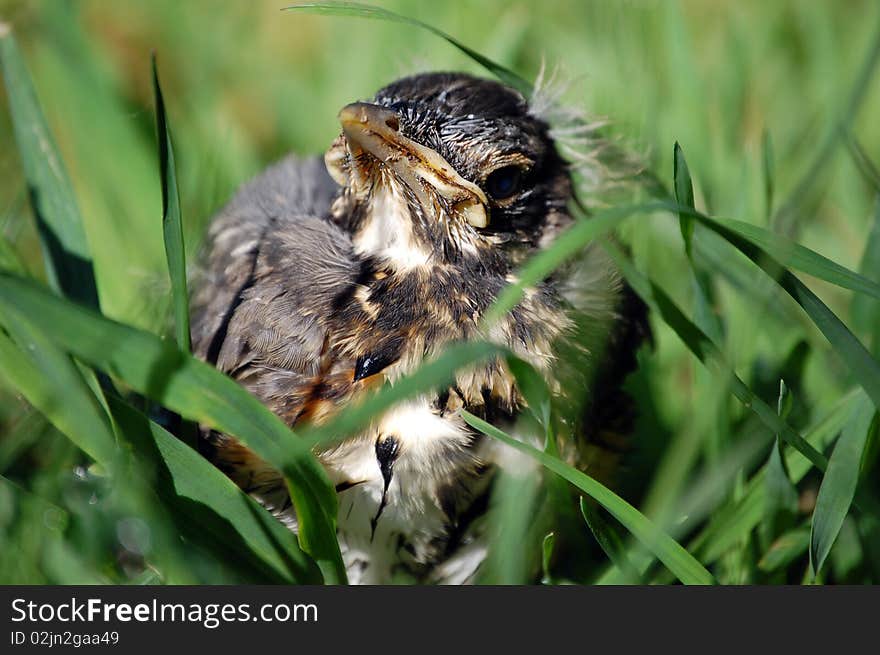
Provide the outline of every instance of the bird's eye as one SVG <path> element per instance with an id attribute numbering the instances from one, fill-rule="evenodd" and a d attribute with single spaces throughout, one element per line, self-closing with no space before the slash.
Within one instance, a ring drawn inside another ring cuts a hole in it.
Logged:
<path id="1" fill-rule="evenodd" d="M 487 178 L 485 184 L 487 193 L 495 200 L 502 200 L 512 197 L 520 188 L 523 174 L 522 170 L 519 166 L 509 165 L 498 169 L 492 172 Z"/>

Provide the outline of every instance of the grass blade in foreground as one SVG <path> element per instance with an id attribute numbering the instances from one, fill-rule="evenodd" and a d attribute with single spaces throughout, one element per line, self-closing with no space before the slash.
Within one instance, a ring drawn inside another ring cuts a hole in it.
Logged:
<path id="1" fill-rule="evenodd" d="M 605 243 L 606 249 L 632 288 L 662 319 L 679 337 L 692 353 L 704 364 L 718 366 L 725 377 L 724 383 L 729 383 L 732 393 L 747 407 L 757 415 L 760 420 L 794 447 L 818 468 L 824 472 L 828 460 L 777 415 L 775 411 L 754 394 L 735 373 L 718 348 L 702 330 L 689 320 L 666 293 L 651 281 L 638 272 L 625 255 L 613 244 Z"/>
<path id="2" fill-rule="evenodd" d="M 688 543 L 688 551 L 699 554 L 700 560 L 706 565 L 711 565 L 742 540 L 743 536 L 758 527 L 763 516 L 768 501 L 766 481 L 767 469 L 766 464 L 748 483 L 741 498 L 730 501 L 714 512 L 707 526 L 702 529 L 699 534 Z M 822 450 L 835 438 L 851 413 L 856 396 L 856 392 L 850 392 L 840 399 L 835 407 L 805 432 L 805 439 L 817 449 Z M 784 454 L 784 464 L 793 483 L 798 483 L 811 468 L 812 464 L 793 449 Z M 643 550 L 639 547 L 629 550 L 630 558 L 641 572 L 646 571 L 651 563 L 642 556 Z M 597 584 L 611 584 L 619 582 L 616 569 L 608 570 L 597 580 Z M 676 523 L 668 528 L 674 537 L 682 524 Z"/>
<path id="3" fill-rule="evenodd" d="M 10 321 L 7 316 L 2 323 L 15 337 L 17 344 L 0 330 L 0 367 L 19 392 L 57 428 L 71 439 L 78 447 L 107 471 L 112 471 L 117 452 L 115 436 L 104 412 L 76 365 L 66 353 L 61 352 L 45 339 L 41 331 L 33 329 L 24 321 Z"/>
<path id="4" fill-rule="evenodd" d="M 759 267 L 797 302 L 824 335 L 838 355 L 849 368 L 858 382 L 866 391 L 876 407 L 880 408 L 880 365 L 865 347 L 830 309 L 805 285 L 774 257 L 775 249 L 764 248 L 758 240 L 743 236 L 747 232 L 767 234 L 762 230 L 753 226 L 749 231 L 723 223 L 682 206 L 675 206 L 675 211 L 690 211 L 697 220 L 726 240 Z M 810 265 L 816 264 L 824 272 L 827 268 L 816 253 L 811 253 L 806 259 Z M 849 271 L 848 275 L 864 283 L 869 288 L 877 287 L 875 283 Z M 802 255 L 806 249 L 800 250 L 792 244 L 793 249 Z"/>
<path id="5" fill-rule="evenodd" d="M 708 226 L 714 231 L 724 237 L 718 229 L 725 228 L 763 250 L 771 256 L 781 265 L 790 267 L 808 274 L 840 287 L 876 298 L 880 298 L 880 284 L 869 278 L 848 269 L 807 248 L 774 233 L 751 224 L 731 219 L 721 220 L 703 216 L 697 219 L 705 223 L 712 221 L 716 227 Z"/>
<path id="6" fill-rule="evenodd" d="M 292 533 L 263 507 L 240 489 L 218 469 L 174 436 L 117 397 L 109 396 L 111 409 L 123 432 L 133 444 L 139 456 L 153 464 L 157 472 L 157 492 L 169 505 L 176 523 L 192 538 L 224 552 L 237 562 L 251 560 L 270 571 L 272 581 L 309 584 L 320 583 L 321 577 L 315 563 L 300 550 Z"/>
<path id="7" fill-rule="evenodd" d="M 628 583 L 635 584 L 641 582 L 641 577 L 631 562 L 617 533 L 609 526 L 596 509 L 589 504 L 582 496 L 580 502 L 580 509 L 584 520 L 602 549 L 611 561 L 620 571 Z"/>
<path id="8" fill-rule="evenodd" d="M 765 473 L 765 493 L 766 497 L 763 526 L 764 546 L 768 545 L 769 540 L 782 531 L 781 526 L 787 521 L 791 521 L 796 514 L 798 503 L 798 495 L 796 487 L 791 481 L 789 473 L 785 463 L 782 437 L 777 433 L 768 459 L 764 467 Z M 792 396 L 782 379 L 780 382 L 780 388 L 777 406 L 777 412 L 782 420 L 787 420 L 792 404 Z"/>
<path id="9" fill-rule="evenodd" d="M 7 315 L 3 321 L 21 345 L 21 350 L 7 337 L 0 335 L 0 366 L 11 371 L 18 389 L 27 400 L 76 446 L 97 462 L 102 473 L 117 483 L 114 487 L 114 497 L 138 495 L 147 500 L 141 506 L 145 513 L 144 517 L 160 526 L 168 526 L 168 519 L 163 507 L 156 506 L 151 492 L 144 483 L 139 469 L 132 468 L 124 450 L 117 447 L 115 428 L 87 381 L 92 371 L 77 366 L 68 355 L 54 346 L 39 329 L 19 318 Z M 167 530 L 160 528 L 153 531 L 151 560 L 164 572 L 167 580 L 175 584 L 194 584 L 196 580 L 189 569 L 183 565 L 176 550 L 170 547 Z"/>
<path id="10" fill-rule="evenodd" d="M 0 233 L 0 270 L 6 270 L 21 276 L 28 276 L 26 267 L 10 243 Z"/>
<path id="11" fill-rule="evenodd" d="M 401 23 L 423 29 L 443 39 L 494 74 L 499 80 L 515 89 L 528 99 L 533 91 L 533 85 L 518 75 L 465 45 L 450 35 L 420 20 L 402 15 L 383 8 L 355 2 L 318 2 L 316 3 L 304 3 L 285 7 L 284 10 L 300 10 L 329 15 L 377 19 Z"/>
<path id="12" fill-rule="evenodd" d="M 851 307 L 851 317 L 855 329 L 869 335 L 871 350 L 875 356 L 880 356 L 880 300 L 859 295 L 853 297 Z M 860 265 L 860 272 L 864 277 L 880 282 L 880 195 L 875 199 L 875 207 L 871 230 L 864 249 Z"/>
<path id="13" fill-rule="evenodd" d="M 711 277 L 695 261 L 693 250 L 695 220 L 689 212 L 679 212 L 679 221 L 687 258 L 690 265 L 694 292 L 694 317 L 696 325 L 715 341 L 720 343 L 723 338 L 723 328 L 720 320 L 713 310 L 713 290 Z M 695 211 L 694 195 L 692 179 L 680 143 L 674 143 L 673 172 L 675 196 L 678 204 Z"/>
<path id="14" fill-rule="evenodd" d="M 30 282 L 0 272 L 0 314 L 16 314 L 42 330 L 55 344 L 94 366 L 122 379 L 137 391 L 185 417 L 239 438 L 243 444 L 284 473 L 299 520 L 299 539 L 303 549 L 316 559 L 328 582 L 345 581 L 345 572 L 336 538 L 336 495 L 324 471 L 302 439 L 297 437 L 254 397 L 233 381 L 206 364 L 153 335 L 109 320 L 56 297 Z"/>
<path id="15" fill-rule="evenodd" d="M 640 512 L 605 486 L 562 461 L 515 439 L 495 427 L 462 409 L 460 414 L 466 422 L 476 429 L 532 457 L 551 471 L 562 477 L 602 505 L 628 530 L 650 550 L 685 584 L 714 584 L 714 578 L 700 563 L 683 548 L 666 534 L 659 530 Z"/>
<path id="16" fill-rule="evenodd" d="M 645 207 L 640 211 L 664 210 L 693 217 L 698 222 L 717 234 L 749 256 L 740 246 L 747 248 L 751 244 L 770 257 L 780 266 L 787 266 L 823 280 L 839 287 L 880 298 L 880 283 L 853 271 L 781 235 L 755 225 L 732 219 L 720 219 L 703 214 L 688 206 L 670 202 L 659 201 Z"/>
<path id="17" fill-rule="evenodd" d="M 717 560 L 744 535 L 759 525 L 768 501 L 766 483 L 766 468 L 754 476 L 741 499 L 730 504 L 716 514 L 705 529 L 689 545 L 690 550 L 694 551 L 698 549 L 704 562 L 711 563 Z M 823 449 L 832 442 L 854 410 L 856 395 L 851 393 L 842 399 L 837 406 L 805 433 L 805 438 L 818 449 Z M 785 456 L 785 466 L 789 473 L 790 480 L 795 484 L 799 483 L 810 469 L 810 463 L 790 450 Z"/>
<path id="18" fill-rule="evenodd" d="M 48 278 L 52 286 L 63 294 L 83 304 L 97 308 L 99 304 L 92 263 L 84 229 L 71 184 L 52 136 L 45 120 L 19 49 L 8 25 L 0 21 L 0 58 L 15 135 L 22 162 L 43 251 Z"/>
<path id="19" fill-rule="evenodd" d="M 855 409 L 836 444 L 830 458 L 828 468 L 820 487 L 813 515 L 810 539 L 810 562 L 814 576 L 818 575 L 847 515 L 854 497 L 859 478 L 861 461 L 876 414 L 875 407 L 863 393 L 856 400 Z"/>
<path id="20" fill-rule="evenodd" d="M 162 93 L 159 81 L 155 54 L 151 57 L 152 77 L 155 105 L 159 168 L 161 181 L 163 214 L 162 219 L 164 241 L 172 292 L 176 340 L 181 349 L 189 352 L 191 348 L 185 253 L 178 185 L 176 175 L 173 147 Z"/>
<path id="21" fill-rule="evenodd" d="M 676 198 L 679 204 L 694 208 L 694 192 L 690 174 L 686 161 L 679 143 L 675 141 L 673 162 L 674 168 L 674 186 Z M 679 217 L 681 233 L 685 244 L 686 253 L 689 259 L 693 260 L 693 249 L 694 219 L 685 213 L 680 213 Z"/>
<path id="22" fill-rule="evenodd" d="M 197 453 L 118 398 L 109 396 L 112 412 L 124 437 L 132 442 L 142 459 L 139 466 L 148 460 L 160 474 L 154 485 L 181 529 L 194 541 L 216 551 L 219 545 L 238 562 L 256 562 L 259 566 L 261 579 L 266 579 L 266 569 L 272 572 L 270 581 L 315 583 L 320 581 L 320 575 L 313 562 L 298 549 L 292 533 Z M 117 470 L 122 452 L 116 448 L 113 432 L 105 414 L 70 357 L 47 342 L 39 330 L 30 329 L 22 351 L 7 337 L 0 334 L 0 366 L 9 373 L 22 395 L 107 472 Z M 118 484 L 132 485 L 128 473 L 113 476 Z"/>
<path id="23" fill-rule="evenodd" d="M 487 516 L 487 531 L 490 536 L 488 542 L 489 546 L 486 558 L 480 567 L 475 583 L 483 585 L 521 585 L 529 583 L 533 572 L 530 559 L 533 552 L 528 546 L 535 543 L 533 532 L 535 528 L 533 518 L 540 505 L 541 493 L 540 477 L 534 469 L 524 472 L 501 471 L 497 479 L 493 482 L 490 506 Z"/>
<path id="24" fill-rule="evenodd" d="M 765 129 L 762 139 L 762 175 L 764 183 L 764 195 L 766 216 L 768 224 L 772 216 L 774 196 L 774 178 L 775 172 L 773 144 L 772 138 L 770 132 Z"/>
<path id="25" fill-rule="evenodd" d="M 551 567 L 553 552 L 555 545 L 555 535 L 552 531 L 544 537 L 542 544 L 542 584 L 553 584 L 553 579 L 551 575 Z"/>
<path id="26" fill-rule="evenodd" d="M 880 407 L 880 366 L 870 353 L 837 316 L 803 283 L 762 249 L 726 230 L 722 229 L 716 231 L 761 268 L 799 304 L 824 335 L 838 355 L 850 369 L 855 378 L 868 394 L 876 407 Z"/>
<path id="27" fill-rule="evenodd" d="M 798 527 L 782 535 L 772 543 L 766 553 L 762 556 L 757 565 L 760 570 L 767 572 L 773 572 L 786 566 L 807 550 L 810 538 L 810 531 L 805 527 Z"/>

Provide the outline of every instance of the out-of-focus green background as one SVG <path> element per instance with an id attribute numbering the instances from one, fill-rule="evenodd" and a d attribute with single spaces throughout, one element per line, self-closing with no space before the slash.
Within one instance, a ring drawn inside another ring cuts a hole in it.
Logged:
<path id="1" fill-rule="evenodd" d="M 437 68 L 485 72 L 441 39 L 402 24 L 280 11 L 285 2 L 63 1 L 0 0 L 0 20 L 10 23 L 25 54 L 39 96 L 72 177 L 86 225 L 105 314 L 157 332 L 167 328 L 168 288 L 160 225 L 161 202 L 155 151 L 149 55 L 155 49 L 175 143 L 188 251 L 194 259 L 206 222 L 243 181 L 286 152 L 319 153 L 335 138 L 337 109 L 404 74 Z M 673 142 L 682 144 L 697 188 L 697 206 L 714 214 L 780 229 L 844 266 L 857 269 L 874 209 L 874 194 L 840 140 L 793 205 L 795 221 L 775 226 L 768 218 L 808 171 L 845 111 L 875 30 L 880 9 L 874 0 L 750 0 L 507 2 L 498 1 L 422 2 L 402 0 L 375 4 L 427 21 L 531 80 L 544 62 L 571 83 L 565 100 L 611 122 L 608 134 L 636 153 L 667 185 L 671 183 Z M 811 345 L 802 398 L 815 413 L 834 402 L 851 381 L 821 336 L 792 304 L 767 290 L 768 305 L 756 307 L 754 296 L 736 289 L 756 282 L 732 266 L 719 290 L 719 309 L 727 330 L 722 347 L 746 380 L 762 385 L 761 371 L 776 364 L 802 338 Z M 741 415 L 725 390 L 715 391 L 670 330 L 656 326 L 657 347 L 640 382 L 650 397 L 641 457 L 662 459 L 666 440 L 695 430 L 713 433 L 697 446 L 709 462 L 721 450 Z M 41 275 L 40 255 L 5 98 L 0 87 L 0 232 L 23 256 L 32 273 Z M 638 262 L 686 308 L 692 307 L 692 288 L 676 222 L 647 219 L 629 225 L 625 233 Z M 880 83 L 867 85 L 851 130 L 868 156 L 880 160 Z M 850 294 L 804 277 L 843 319 L 848 320 Z M 24 405 L 10 394 L 0 396 L 0 425 L 22 415 Z M 768 209 L 763 144 L 768 134 L 772 144 L 773 205 Z"/>

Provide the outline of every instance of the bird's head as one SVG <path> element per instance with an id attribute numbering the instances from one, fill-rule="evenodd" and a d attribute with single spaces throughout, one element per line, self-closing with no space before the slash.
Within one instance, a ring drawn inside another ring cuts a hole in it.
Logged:
<path id="1" fill-rule="evenodd" d="M 549 133 L 549 125 L 530 112 L 529 104 L 521 94 L 499 83 L 462 74 L 432 73 L 403 78 L 380 90 L 370 103 L 357 102 L 346 106 L 338 113 L 343 131 L 324 156 L 329 172 L 344 189 L 333 208 L 334 217 L 350 232 L 356 248 L 401 269 L 447 265 L 475 266 L 494 273 L 505 273 L 531 251 L 549 242 L 570 220 L 566 209 L 572 193 L 570 174 Z"/>

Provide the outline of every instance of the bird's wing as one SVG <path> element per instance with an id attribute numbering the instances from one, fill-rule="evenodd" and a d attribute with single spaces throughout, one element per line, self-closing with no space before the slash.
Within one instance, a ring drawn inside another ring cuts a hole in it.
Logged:
<path id="1" fill-rule="evenodd" d="M 333 313 L 333 300 L 355 283 L 359 265 L 347 235 L 325 218 L 337 189 L 318 160 L 297 160 L 289 157 L 244 186 L 211 224 L 204 263 L 192 302 L 193 349 L 197 355 L 240 382 L 290 425 L 311 407 L 327 399 L 327 387 L 333 387 L 334 375 L 350 387 L 354 362 L 337 361 L 328 350 L 329 328 L 326 321 Z M 277 474 L 233 440 L 213 433 L 214 458 L 244 489 L 257 492 L 277 486 Z"/>
<path id="2" fill-rule="evenodd" d="M 191 328 L 195 351 L 204 359 L 216 363 L 225 332 L 224 322 L 230 319 L 243 292 L 254 283 L 259 253 L 265 250 L 266 243 L 281 227 L 326 216 L 338 187 L 328 174 L 319 158 L 301 160 L 291 156 L 272 166 L 243 186 L 212 222 L 200 266 L 195 272 L 192 286 L 196 291 L 190 303 L 193 317 Z"/>

